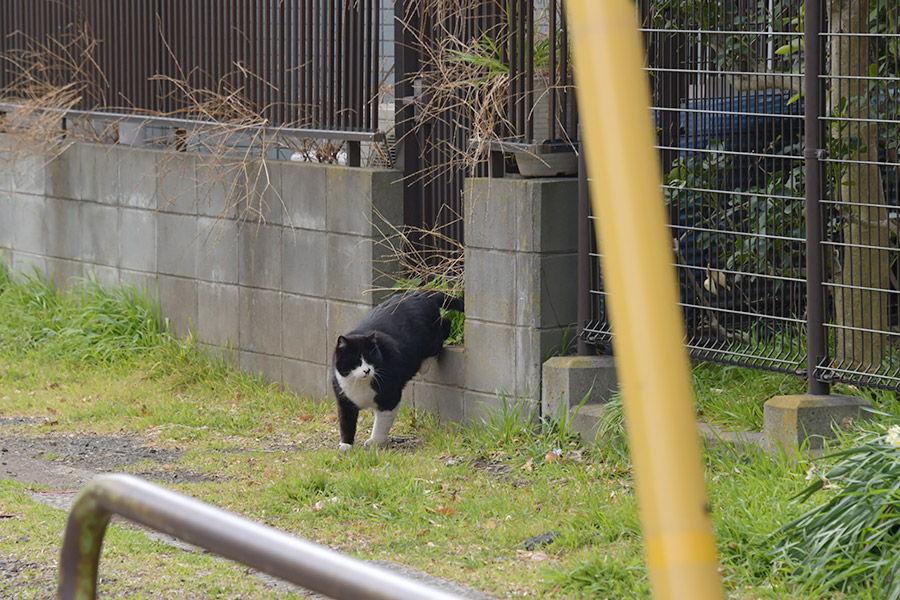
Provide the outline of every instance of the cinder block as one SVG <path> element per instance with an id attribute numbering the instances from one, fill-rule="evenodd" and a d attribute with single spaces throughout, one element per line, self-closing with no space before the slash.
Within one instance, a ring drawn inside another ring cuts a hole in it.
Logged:
<path id="1" fill-rule="evenodd" d="M 126 148 L 122 147 L 119 154 L 119 202 L 121 206 L 153 210 L 157 209 L 157 197 L 156 166 L 162 152 L 145 148 Z"/>
<path id="2" fill-rule="evenodd" d="M 538 328 L 542 326 L 541 317 L 542 300 L 547 291 L 543 284 L 541 268 L 541 254 L 529 252 L 519 252 L 511 254 L 516 285 L 516 299 L 514 319 L 508 321 L 517 325 Z M 469 269 L 468 259 L 465 269 Z M 565 293 L 561 289 L 559 293 Z M 466 291 L 468 296 L 468 287 Z"/>
<path id="3" fill-rule="evenodd" d="M 98 265 L 109 266 L 119 266 L 119 236 L 118 209 L 112 206 L 90 203 L 82 203 L 81 210 L 82 238 L 82 256 L 85 261 Z"/>
<path id="4" fill-rule="evenodd" d="M 347 333 L 354 329 L 358 324 L 371 310 L 371 305 L 333 301 L 328 301 L 327 306 L 327 343 L 328 363 L 331 364 L 331 358 L 338 335 Z"/>
<path id="5" fill-rule="evenodd" d="M 541 403 L 542 414 L 546 417 L 556 419 L 583 402 L 587 405 L 602 404 L 608 401 L 618 388 L 614 358 L 606 356 L 569 356 L 551 358 L 543 363 Z"/>
<path id="6" fill-rule="evenodd" d="M 538 293 L 539 289 L 533 280 L 517 281 L 517 257 L 515 253 L 473 248 L 467 248 L 465 254 L 466 269 L 464 273 L 467 316 L 496 323 L 515 324 L 518 302 L 527 302 L 527 298 Z"/>
<path id="7" fill-rule="evenodd" d="M 0 134 L 0 160 L 4 164 L 8 164 L 13 158 L 14 149 L 17 145 L 11 135 Z M 6 168 L 0 169 L 0 192 L 9 192 L 13 191 L 13 172 L 11 168 Z"/>
<path id="8" fill-rule="evenodd" d="M 465 395 L 464 422 L 470 424 L 490 422 L 491 418 L 498 419 L 517 419 L 525 424 L 539 417 L 539 403 L 534 402 L 503 392 L 493 395 L 480 393 L 466 390 Z"/>
<path id="9" fill-rule="evenodd" d="M 201 340 L 218 346 L 237 346 L 239 341 L 239 290 L 237 286 L 217 283 L 199 282 L 198 287 L 198 315 L 197 332 Z"/>
<path id="10" fill-rule="evenodd" d="M 281 382 L 283 377 L 283 357 L 244 351 L 240 351 L 237 353 L 239 365 L 246 371 L 270 382 Z"/>
<path id="11" fill-rule="evenodd" d="M 157 265 L 160 273 L 193 278 L 197 277 L 198 233 L 198 221 L 196 217 L 184 215 L 157 213 Z"/>
<path id="12" fill-rule="evenodd" d="M 282 239 L 283 227 L 272 225 L 247 224 L 239 231 L 239 282 L 243 285 L 268 289 L 282 289 Z"/>
<path id="13" fill-rule="evenodd" d="M 326 226 L 328 231 L 363 236 L 368 236 L 372 229 L 372 171 L 367 169 L 333 166 L 324 167 L 326 174 L 327 205 Z"/>
<path id="14" fill-rule="evenodd" d="M 157 213 L 149 211 L 130 208 L 120 208 L 118 233 L 119 237 L 119 264 L 123 268 L 151 273 L 155 273 L 157 269 Z"/>
<path id="15" fill-rule="evenodd" d="M 12 174 L 10 191 L 26 194 L 30 194 L 42 196 L 46 193 L 46 178 L 45 165 L 48 159 L 45 154 L 22 149 L 18 149 L 10 154 L 4 168 Z"/>
<path id="16" fill-rule="evenodd" d="M 151 273 L 145 272 L 120 269 L 120 284 L 124 286 L 133 286 L 149 297 L 154 299 L 159 304 L 159 293 L 158 276 L 155 272 Z"/>
<path id="17" fill-rule="evenodd" d="M 465 194 L 467 226 L 466 235 L 467 247 L 528 252 L 574 252 L 577 244 L 576 230 L 577 222 L 577 179 L 571 178 L 534 179 L 508 178 L 498 179 L 484 178 L 469 178 L 466 183 Z"/>
<path id="18" fill-rule="evenodd" d="M 98 264 L 84 264 L 83 267 L 85 278 L 98 283 L 103 287 L 110 289 L 119 287 L 120 283 L 120 272 L 117 267 Z"/>
<path id="19" fill-rule="evenodd" d="M 514 327 L 494 324 L 467 318 L 465 333 L 465 350 L 468 363 L 466 371 L 466 388 L 476 391 L 491 394 L 504 390 L 514 393 L 517 388 L 516 357 L 516 333 Z"/>
<path id="20" fill-rule="evenodd" d="M 377 304 L 396 294 L 394 286 L 400 279 L 409 276 L 401 265 L 397 249 L 392 244 L 398 244 L 399 240 L 389 241 L 377 233 L 372 243 L 372 282 L 370 287 L 372 302 Z"/>
<path id="21" fill-rule="evenodd" d="M 789 450 L 806 444 L 809 449 L 822 449 L 824 439 L 834 438 L 834 427 L 846 428 L 851 421 L 871 418 L 871 403 L 863 398 L 834 394 L 821 396 L 805 395 L 778 396 L 766 401 L 764 408 L 764 427 L 770 450 L 776 451 L 780 448 Z"/>
<path id="22" fill-rule="evenodd" d="M 239 226 L 236 221 L 203 217 L 198 217 L 198 277 L 202 280 L 219 283 L 237 283 L 239 279 Z"/>
<path id="23" fill-rule="evenodd" d="M 171 213 L 191 215 L 197 215 L 197 184 L 196 159 L 195 154 L 169 151 L 157 153 L 156 172 L 156 202 L 158 210 Z"/>
<path id="24" fill-rule="evenodd" d="M 0 191 L 0 248 L 12 248 L 13 244 L 13 240 L 14 224 L 11 217 L 11 211 L 10 207 L 11 203 L 10 192 L 6 191 Z"/>
<path id="25" fill-rule="evenodd" d="M 368 293 L 372 288 L 373 276 L 372 253 L 372 240 L 362 237 L 330 233 L 326 237 L 327 246 L 326 257 L 327 288 L 326 293 L 329 298 L 355 302 L 363 302 L 372 295 Z"/>
<path id="26" fill-rule="evenodd" d="M 191 333 L 196 326 L 198 319 L 198 282 L 194 279 L 166 276 L 160 276 L 158 282 L 160 308 L 163 319 L 167 321 L 175 334 L 179 336 L 185 336 Z"/>
<path id="27" fill-rule="evenodd" d="M 535 181 L 534 203 L 531 212 L 534 226 L 538 228 L 534 231 L 535 251 L 546 253 L 573 253 L 577 251 L 578 200 L 577 178 L 549 178 Z M 527 213 L 520 213 L 520 219 L 527 219 Z"/>
<path id="28" fill-rule="evenodd" d="M 244 162 L 236 159 L 216 157 L 209 155 L 199 155 L 197 159 L 196 171 L 197 181 L 197 206 L 198 214 L 219 219 L 233 219 L 238 216 L 243 200 L 248 196 L 248 184 Z"/>
<path id="29" fill-rule="evenodd" d="M 90 179 L 88 173 L 81 172 L 82 162 L 81 154 L 85 152 L 83 144 L 72 144 L 56 156 L 49 159 L 45 168 L 45 192 L 48 196 L 63 199 L 81 200 L 83 195 L 81 191 L 83 180 Z"/>
<path id="30" fill-rule="evenodd" d="M 332 353 L 331 342 L 327 337 L 327 307 L 324 299 L 288 294 L 284 294 L 282 321 L 284 356 L 314 363 L 326 364 L 330 362 Z"/>
<path id="31" fill-rule="evenodd" d="M 45 255 L 46 251 L 46 226 L 44 218 L 44 212 L 46 205 L 44 198 L 31 195 L 14 192 L 10 196 L 10 219 L 13 224 L 13 248 L 18 252 Z"/>
<path id="32" fill-rule="evenodd" d="M 283 264 L 283 287 L 286 292 L 290 292 L 313 296 L 325 297 L 327 290 L 327 242 L 326 233 L 308 230 L 292 230 L 286 227 L 283 232 L 283 250 L 282 254 Z"/>
<path id="33" fill-rule="evenodd" d="M 443 423 L 463 423 L 465 419 L 465 391 L 460 388 L 433 384 L 423 381 L 416 381 L 407 387 L 414 386 L 414 399 L 412 405 L 418 410 L 423 410 L 438 417 Z"/>
<path id="34" fill-rule="evenodd" d="M 575 291 L 577 287 L 577 254 L 552 254 L 542 256 L 540 261 L 541 269 L 541 298 L 540 315 L 542 328 L 564 327 L 577 321 L 577 295 Z"/>
<path id="35" fill-rule="evenodd" d="M 283 362 L 283 380 L 289 387 L 292 392 L 302 397 L 308 397 L 317 401 L 321 401 L 333 395 L 331 388 L 329 367 L 321 364 L 295 360 L 285 358 Z"/>
<path id="36" fill-rule="evenodd" d="M 379 231 L 386 235 L 391 235 L 394 231 L 398 231 L 404 223 L 403 176 L 399 171 L 391 169 L 374 169 L 368 171 L 371 175 L 372 205 L 374 210 L 372 221 L 375 225 L 375 229 L 372 233 L 377 235 Z M 460 219 L 465 215 L 458 215 Z"/>
<path id="37" fill-rule="evenodd" d="M 542 352 L 542 344 L 544 336 L 542 330 L 528 327 L 516 327 L 514 331 L 515 341 L 515 361 L 516 387 L 508 390 L 517 394 L 539 402 L 541 395 L 541 365 L 546 356 Z"/>
<path id="38" fill-rule="evenodd" d="M 239 292 L 239 350 L 275 355 L 282 355 L 282 292 L 240 287 Z"/>
<path id="39" fill-rule="evenodd" d="M 570 430 L 578 434 L 584 442 L 592 442 L 596 440 L 608 406 L 605 404 L 586 404 L 580 407 L 576 406 L 569 409 L 567 418 L 569 419 L 568 425 Z M 553 416 L 554 420 L 559 417 Z"/>
<path id="40" fill-rule="evenodd" d="M 11 266 L 13 270 L 25 273 L 32 274 L 36 270 L 45 274 L 49 272 L 49 268 L 47 260 L 45 256 L 41 254 L 35 254 L 18 251 L 11 252 Z"/>
<path id="41" fill-rule="evenodd" d="M 281 192 L 287 211 L 284 221 L 285 225 L 294 228 L 320 231 L 324 231 L 326 226 L 326 169 L 319 165 L 299 163 L 290 163 L 284 165 L 281 171 Z"/>
<path id="42" fill-rule="evenodd" d="M 91 143 L 79 143 L 75 154 L 76 160 L 75 168 L 77 169 L 73 176 L 76 181 L 74 190 L 80 197 L 80 199 L 92 202 L 96 202 L 98 198 L 98 188 L 95 173 L 95 162 L 97 151 L 97 144 Z"/>
<path id="43" fill-rule="evenodd" d="M 55 288 L 59 290 L 65 290 L 77 284 L 84 276 L 82 263 L 75 261 L 56 258 L 47 258 L 47 264 L 49 269 L 48 274 L 51 278 Z"/>
<path id="44" fill-rule="evenodd" d="M 82 232 L 81 203 L 77 201 L 45 198 L 46 250 L 49 256 L 74 260 L 82 260 Z"/>
<path id="45" fill-rule="evenodd" d="M 466 381 L 466 372 L 467 362 L 464 348 L 460 346 L 453 346 L 449 347 L 445 347 L 437 360 L 426 373 L 416 378 L 426 383 L 447 386 L 464 386 Z"/>
<path id="46" fill-rule="evenodd" d="M 109 206 L 117 206 L 119 201 L 119 167 L 120 153 L 116 146 L 102 145 L 94 145 L 93 178 L 93 182 L 95 194 L 93 199 L 102 204 Z"/>
<path id="47" fill-rule="evenodd" d="M 525 199 L 521 196 L 522 190 L 521 181 L 510 178 L 499 179 L 487 178 L 467 178 L 464 191 L 466 227 L 466 249 L 519 250 L 526 241 L 519 238 L 517 228 L 520 211 L 524 209 Z"/>
<path id="48" fill-rule="evenodd" d="M 282 191 L 282 162 L 268 159 L 264 161 L 257 161 L 245 163 L 245 174 L 247 178 L 246 192 L 243 196 L 240 211 L 241 218 L 249 223 L 269 225 L 280 225 L 284 222 L 285 204 Z"/>

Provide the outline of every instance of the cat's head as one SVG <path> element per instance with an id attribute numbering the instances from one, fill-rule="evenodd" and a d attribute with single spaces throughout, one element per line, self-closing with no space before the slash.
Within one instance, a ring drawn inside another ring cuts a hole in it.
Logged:
<path id="1" fill-rule="evenodd" d="M 373 377 L 376 369 L 381 361 L 381 354 L 376 333 L 366 335 L 357 335 L 339 336 L 334 353 L 334 367 L 342 377 L 354 377 L 360 379 L 367 379 Z"/>

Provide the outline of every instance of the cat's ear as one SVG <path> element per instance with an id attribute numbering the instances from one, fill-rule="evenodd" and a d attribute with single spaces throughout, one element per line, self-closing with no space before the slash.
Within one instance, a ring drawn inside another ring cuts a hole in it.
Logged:
<path id="1" fill-rule="evenodd" d="M 345 337 L 341 335 L 338 337 L 336 349 L 341 351 L 347 348 L 347 341 Z"/>
<path id="2" fill-rule="evenodd" d="M 369 347 L 373 350 L 379 350 L 379 337 L 377 333 L 374 333 L 369 336 Z"/>

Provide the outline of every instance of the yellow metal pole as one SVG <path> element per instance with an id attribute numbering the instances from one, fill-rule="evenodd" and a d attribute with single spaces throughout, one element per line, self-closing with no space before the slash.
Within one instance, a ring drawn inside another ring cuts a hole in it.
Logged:
<path id="1" fill-rule="evenodd" d="M 649 87 L 643 68 L 642 43 L 636 28 L 635 3 L 631 0 L 566 0 L 572 43 L 579 110 L 586 148 L 596 232 L 602 245 L 604 276 L 615 337 L 613 341 L 621 384 L 652 590 L 656 599 L 706 600 L 723 598 L 706 492 L 692 393 L 689 364 L 683 345 L 684 333 L 678 301 L 671 235 L 667 229 L 651 116 L 648 109 Z"/>

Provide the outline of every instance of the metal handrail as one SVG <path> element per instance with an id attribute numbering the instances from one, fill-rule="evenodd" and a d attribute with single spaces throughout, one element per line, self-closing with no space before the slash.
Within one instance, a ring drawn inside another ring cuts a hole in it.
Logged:
<path id="1" fill-rule="evenodd" d="M 62 548 L 57 596 L 59 600 L 93 600 L 96 596 L 98 564 L 104 533 L 112 515 L 116 514 L 276 577 L 338 600 L 461 600 L 460 597 L 348 557 L 327 548 L 295 537 L 129 475 L 111 474 L 97 477 L 85 486 L 77 497 L 68 518 Z"/>

